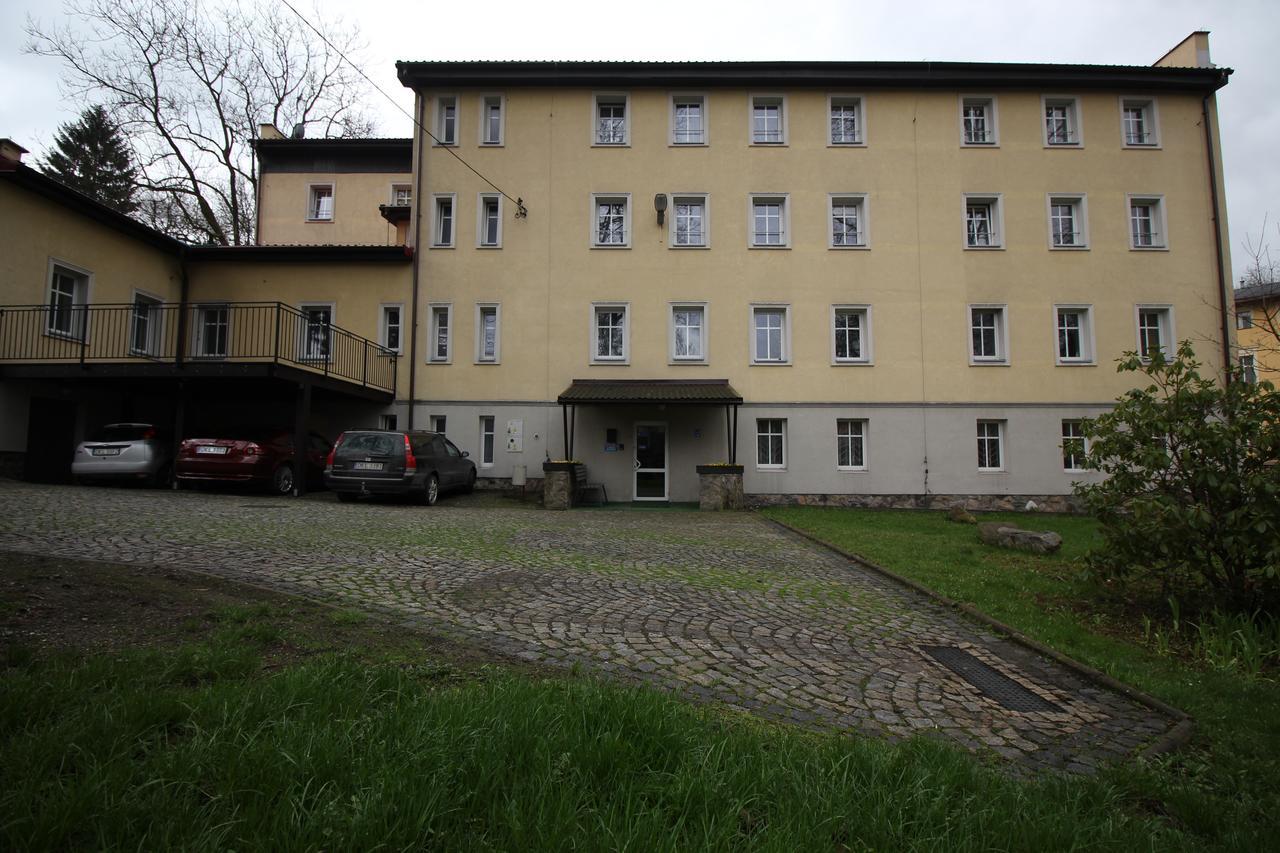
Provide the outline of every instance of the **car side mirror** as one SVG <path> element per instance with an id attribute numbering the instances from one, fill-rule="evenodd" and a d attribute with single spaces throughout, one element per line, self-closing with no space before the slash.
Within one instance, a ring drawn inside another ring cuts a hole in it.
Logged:
<path id="1" fill-rule="evenodd" d="M 470 454 L 469 453 L 468 451 L 462 451 L 462 454 L 461 454 L 463 458 L 468 458 Z"/>

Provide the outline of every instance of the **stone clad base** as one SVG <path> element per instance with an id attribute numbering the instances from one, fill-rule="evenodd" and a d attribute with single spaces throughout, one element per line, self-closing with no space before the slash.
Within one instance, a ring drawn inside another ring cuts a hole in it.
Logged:
<path id="1" fill-rule="evenodd" d="M 746 504 L 751 507 L 774 506 L 804 506 L 897 509 L 921 509 L 946 510 L 957 507 L 973 512 L 1004 511 L 1026 511 L 1028 502 L 1034 502 L 1034 511 L 1060 513 L 1081 514 L 1086 510 L 1074 495 L 966 495 L 944 494 L 919 495 L 847 494 L 760 494 L 745 495 Z"/>
<path id="2" fill-rule="evenodd" d="M 743 483 L 743 470 L 741 466 L 700 466 L 696 467 L 699 477 L 699 509 L 705 511 L 740 510 L 745 506 Z"/>
<path id="3" fill-rule="evenodd" d="M 567 510 L 573 506 L 573 474 L 571 470 L 560 470 L 544 468 L 543 487 L 543 505 L 545 509 L 554 510 Z"/>

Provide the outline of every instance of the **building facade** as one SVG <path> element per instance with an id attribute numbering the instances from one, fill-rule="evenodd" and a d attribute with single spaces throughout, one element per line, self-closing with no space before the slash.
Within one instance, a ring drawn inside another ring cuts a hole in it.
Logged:
<path id="1" fill-rule="evenodd" d="M 1239 364 L 1244 381 L 1268 381 L 1280 387 L 1280 282 L 1264 282 L 1237 288 L 1233 294 L 1239 353 Z"/>

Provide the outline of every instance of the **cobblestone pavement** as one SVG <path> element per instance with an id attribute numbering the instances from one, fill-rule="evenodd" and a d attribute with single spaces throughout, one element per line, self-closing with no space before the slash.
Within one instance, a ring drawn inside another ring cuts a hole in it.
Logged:
<path id="1" fill-rule="evenodd" d="M 776 719 L 897 739 L 925 731 L 1028 766 L 1084 772 L 1128 755 L 1168 730 L 1172 721 L 1023 648 L 904 587 L 747 514 L 682 511 L 543 511 L 469 506 L 447 500 L 435 508 L 382 504 L 338 504 L 327 496 L 301 501 L 242 495 L 39 486 L 0 480 L 0 549 L 69 557 L 192 568 L 322 599 L 390 611 L 503 654 L 653 683 L 694 700 L 718 701 Z M 1014 710 L 988 697 L 925 651 L 940 646 L 961 648 L 997 671 L 1033 710 Z"/>

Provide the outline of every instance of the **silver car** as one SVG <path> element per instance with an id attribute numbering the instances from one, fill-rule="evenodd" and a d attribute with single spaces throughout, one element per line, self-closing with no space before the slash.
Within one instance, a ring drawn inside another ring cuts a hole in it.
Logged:
<path id="1" fill-rule="evenodd" d="M 117 423 L 104 425 L 86 441 L 78 445 L 72 460 L 72 474 L 77 482 L 82 483 L 110 480 L 123 481 L 144 481 L 157 486 L 167 485 L 170 481 L 172 469 L 169 441 L 162 439 L 154 425 L 143 423 Z"/>

